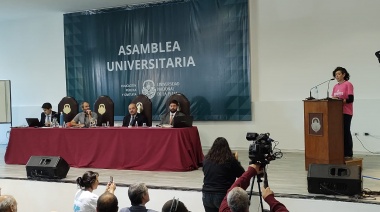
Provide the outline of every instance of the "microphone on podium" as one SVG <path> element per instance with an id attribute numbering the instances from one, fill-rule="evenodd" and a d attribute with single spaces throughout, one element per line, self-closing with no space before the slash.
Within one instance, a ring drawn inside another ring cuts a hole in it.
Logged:
<path id="1" fill-rule="evenodd" d="M 377 51 L 375 54 L 379 61 L 380 64 L 380 51 Z"/>
<path id="2" fill-rule="evenodd" d="M 316 98 L 312 97 L 311 92 L 312 90 L 323 84 L 327 82 L 329 82 L 335 79 L 336 78 L 332 78 L 330 79 L 325 81 L 317 85 L 312 87 L 309 92 L 309 97 L 305 99 L 310 100 L 312 100 Z M 329 98 L 329 93 L 327 89 L 327 98 Z"/>
<path id="3" fill-rule="evenodd" d="M 336 78 L 331 78 L 328 82 L 327 93 L 327 95 L 326 99 L 331 99 L 329 95 L 329 85 L 331 81 L 335 79 Z"/>

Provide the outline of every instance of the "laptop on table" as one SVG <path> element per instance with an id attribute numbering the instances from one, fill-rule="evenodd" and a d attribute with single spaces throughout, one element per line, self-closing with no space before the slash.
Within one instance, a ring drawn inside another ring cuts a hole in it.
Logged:
<path id="1" fill-rule="evenodd" d="M 27 123 L 29 127 L 39 127 L 40 123 L 38 118 L 26 118 Z"/>
<path id="2" fill-rule="evenodd" d="M 192 127 L 193 121 L 193 116 L 176 116 L 178 117 L 174 117 L 173 122 L 173 128 L 179 128 Z"/>

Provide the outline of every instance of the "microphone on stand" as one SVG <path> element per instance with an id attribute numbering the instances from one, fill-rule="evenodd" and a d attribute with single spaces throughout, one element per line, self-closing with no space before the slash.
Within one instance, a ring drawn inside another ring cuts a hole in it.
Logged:
<path id="1" fill-rule="evenodd" d="M 326 100 L 327 99 L 331 99 L 329 95 L 329 85 L 331 81 L 335 79 L 336 78 L 331 78 L 328 83 L 327 94 Z"/>
<path id="2" fill-rule="evenodd" d="M 330 79 L 325 81 L 317 85 L 312 87 L 309 92 L 310 93 L 308 98 L 305 99 L 310 100 L 316 99 L 315 98 L 311 96 L 311 91 L 315 88 L 316 88 L 321 85 L 327 82 L 331 82 L 329 81 L 334 80 L 334 78 L 332 78 Z"/>

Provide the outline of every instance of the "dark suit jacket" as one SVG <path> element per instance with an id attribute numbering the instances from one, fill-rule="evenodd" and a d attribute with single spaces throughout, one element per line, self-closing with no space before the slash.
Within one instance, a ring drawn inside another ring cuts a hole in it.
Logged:
<path id="1" fill-rule="evenodd" d="M 163 116 L 162 116 L 161 120 L 160 125 L 169 124 L 170 122 L 170 111 L 168 112 Z M 173 118 L 180 116 L 185 116 L 185 114 L 179 111 L 177 111 L 174 116 Z"/>
<path id="2" fill-rule="evenodd" d="M 46 116 L 44 112 L 41 113 L 40 126 L 42 126 L 40 127 L 45 126 L 45 122 Z M 52 115 L 51 120 L 54 118 L 57 118 L 58 125 L 60 121 L 60 117 L 58 113 L 54 111 L 52 111 Z"/>
<path id="3" fill-rule="evenodd" d="M 148 127 L 148 121 L 146 117 L 142 114 L 137 113 L 135 119 L 133 123 L 131 123 L 131 126 L 135 126 L 137 120 L 138 126 L 142 126 L 144 122 L 145 123 L 146 123 Z M 123 120 L 123 125 L 121 126 L 129 126 L 129 123 L 131 119 L 131 115 L 129 114 L 125 116 Z"/>

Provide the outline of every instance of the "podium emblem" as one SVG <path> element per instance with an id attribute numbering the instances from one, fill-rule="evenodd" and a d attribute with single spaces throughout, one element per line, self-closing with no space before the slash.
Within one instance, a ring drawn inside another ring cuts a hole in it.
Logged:
<path id="1" fill-rule="evenodd" d="M 323 134 L 323 114 L 321 113 L 309 113 L 309 134 L 311 135 L 315 135 L 322 136 Z"/>
<path id="2" fill-rule="evenodd" d="M 315 118 L 312 119 L 311 127 L 314 132 L 318 132 L 321 128 L 320 120 L 319 119 L 315 117 Z"/>

